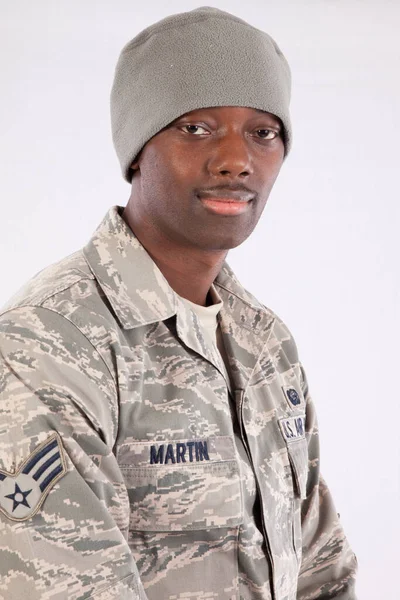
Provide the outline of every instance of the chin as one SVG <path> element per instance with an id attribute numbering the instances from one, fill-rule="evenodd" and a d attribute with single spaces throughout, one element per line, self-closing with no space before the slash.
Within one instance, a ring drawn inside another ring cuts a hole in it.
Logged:
<path id="1" fill-rule="evenodd" d="M 241 245 L 245 240 L 249 236 L 243 237 L 244 236 L 239 237 L 235 236 L 236 237 L 227 237 L 216 239 L 214 243 L 210 238 L 206 240 L 203 246 L 204 249 L 216 251 L 220 250 L 221 251 L 225 250 L 226 251 L 233 249 Z"/>

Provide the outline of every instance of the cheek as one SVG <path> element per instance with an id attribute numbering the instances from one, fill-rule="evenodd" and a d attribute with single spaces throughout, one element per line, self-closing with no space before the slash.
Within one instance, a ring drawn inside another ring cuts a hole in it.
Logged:
<path id="1" fill-rule="evenodd" d="M 281 165 L 276 165 L 271 169 L 269 179 L 269 188 L 272 188 L 278 176 L 280 171 Z"/>
<path id="2" fill-rule="evenodd" d="M 188 157 L 188 153 L 182 150 L 175 149 L 173 155 L 169 157 L 168 164 L 168 171 L 171 179 L 175 181 L 177 185 L 182 184 L 190 183 L 195 175 L 199 172 L 200 168 L 197 164 L 196 157 L 192 154 Z"/>
<path id="3" fill-rule="evenodd" d="M 171 190 L 183 187 L 191 180 L 196 170 L 193 166 L 193 158 L 188 159 L 187 151 L 181 149 L 175 145 L 173 149 L 165 144 L 160 148 L 156 146 L 150 147 L 143 158 L 142 167 L 142 175 L 147 185 L 152 185 L 154 189 L 158 189 Z"/>
<path id="4" fill-rule="evenodd" d="M 278 176 L 283 163 L 284 150 L 282 148 L 277 154 L 275 160 L 271 160 L 267 168 L 268 177 L 267 182 L 270 190 Z"/>

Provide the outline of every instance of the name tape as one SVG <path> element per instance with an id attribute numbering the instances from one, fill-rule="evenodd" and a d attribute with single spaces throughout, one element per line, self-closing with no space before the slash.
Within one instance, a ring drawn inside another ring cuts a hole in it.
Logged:
<path id="1" fill-rule="evenodd" d="M 150 455 L 149 459 L 150 464 L 170 464 L 190 462 L 208 461 L 210 460 L 208 452 L 207 441 L 189 441 L 184 443 L 168 444 L 152 445 L 150 448 Z"/>

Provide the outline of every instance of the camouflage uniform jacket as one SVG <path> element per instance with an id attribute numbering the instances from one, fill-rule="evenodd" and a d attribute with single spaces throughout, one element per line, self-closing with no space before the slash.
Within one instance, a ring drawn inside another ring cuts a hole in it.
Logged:
<path id="1" fill-rule="evenodd" d="M 249 572 L 238 582 L 238 536 L 244 517 L 240 470 L 221 356 L 204 338 L 196 314 L 180 300 L 120 215 L 121 207 L 111 208 L 85 248 L 40 272 L 4 306 L 0 318 L 0 598 L 7 600 L 85 599 L 108 600 L 248 599 L 298 600 L 327 599 L 354 600 L 355 559 L 342 530 L 330 494 L 319 472 L 318 433 L 314 408 L 292 336 L 281 320 L 242 287 L 226 262 L 213 283 L 224 303 L 218 317 L 230 364 L 239 434 L 255 477 L 261 529 L 265 543 L 263 569 L 257 580 L 265 580 L 265 586 L 255 586 L 250 569 L 262 569 L 249 555 Z"/>

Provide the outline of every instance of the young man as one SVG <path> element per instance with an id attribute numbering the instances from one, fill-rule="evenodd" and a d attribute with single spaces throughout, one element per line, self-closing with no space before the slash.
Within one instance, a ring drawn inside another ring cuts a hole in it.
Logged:
<path id="1" fill-rule="evenodd" d="M 86 247 L 36 275 L 3 309 L 0 319 L 0 397 L 1 401 L 0 454 L 0 596 L 6 599 L 150 599 L 353 600 L 356 560 L 347 543 L 328 490 L 319 472 L 318 432 L 314 408 L 294 340 L 282 321 L 241 286 L 225 260 L 228 250 L 241 244 L 256 226 L 291 143 L 289 66 L 274 40 L 235 16 L 214 8 L 205 7 L 166 18 L 143 31 L 123 49 L 116 70 L 111 102 L 113 135 L 124 178 L 133 185 L 127 207 L 112 206 Z"/>

